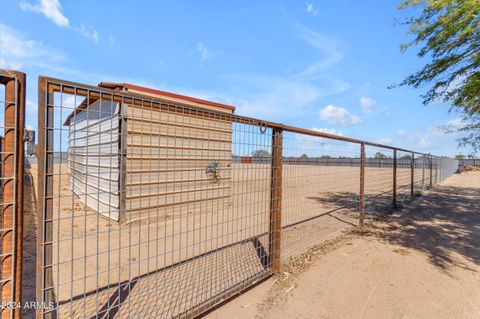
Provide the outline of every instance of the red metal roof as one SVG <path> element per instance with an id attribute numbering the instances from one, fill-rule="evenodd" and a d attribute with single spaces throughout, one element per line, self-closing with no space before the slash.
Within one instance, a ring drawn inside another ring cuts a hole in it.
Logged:
<path id="1" fill-rule="evenodd" d="M 137 85 L 126 83 L 122 83 L 123 86 L 128 89 L 131 89 L 148 93 L 155 94 L 181 99 L 188 101 L 222 108 L 234 111 L 236 107 L 216 102 L 205 100 L 188 96 L 178 94 L 159 90 L 150 88 L 144 87 Z"/>

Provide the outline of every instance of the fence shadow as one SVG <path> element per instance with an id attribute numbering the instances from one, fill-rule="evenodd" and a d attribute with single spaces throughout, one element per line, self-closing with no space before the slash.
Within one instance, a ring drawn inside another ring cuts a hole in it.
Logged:
<path id="1" fill-rule="evenodd" d="M 319 214 L 307 217 L 297 222 L 287 224 L 287 225 L 282 228 L 287 228 L 308 222 L 324 216 L 328 216 L 348 225 L 355 226 L 357 224 L 352 223 L 350 219 L 355 217 L 354 211 L 358 209 L 358 194 L 350 192 L 344 192 L 342 193 L 322 193 L 318 196 L 307 196 L 306 199 L 315 201 L 323 206 Z"/>
<path id="2" fill-rule="evenodd" d="M 389 216 L 388 224 L 380 229 L 374 229 L 369 232 L 374 235 L 389 243 L 417 250 L 423 252 L 432 264 L 444 270 L 453 267 L 459 267 L 471 270 L 454 255 L 460 255 L 472 263 L 480 264 L 480 213 L 480 189 L 472 188 L 448 186 L 440 186 L 425 196 L 420 197 L 408 205 L 404 209 Z"/>
<path id="3" fill-rule="evenodd" d="M 351 192 L 325 192 L 318 196 L 307 197 L 307 199 L 314 200 L 331 209 L 331 211 L 341 211 L 345 209 L 350 211 L 350 216 L 355 211 L 359 211 L 359 195 Z M 369 217 L 379 218 L 385 214 L 392 211 L 391 202 L 392 204 L 392 196 L 391 192 L 386 192 L 373 195 L 365 195 L 365 202 L 366 212 Z"/>

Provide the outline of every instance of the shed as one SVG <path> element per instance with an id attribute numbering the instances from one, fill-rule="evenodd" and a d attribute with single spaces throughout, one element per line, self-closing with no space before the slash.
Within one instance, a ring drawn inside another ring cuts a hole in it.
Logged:
<path id="1" fill-rule="evenodd" d="M 154 216 L 163 207 L 162 216 L 167 217 L 171 214 L 191 213 L 212 207 L 231 205 L 232 123 L 229 117 L 209 116 L 212 111 L 232 114 L 236 108 L 232 106 L 126 83 L 111 83 L 101 82 L 98 87 L 133 93 L 147 101 L 154 100 L 175 105 L 181 108 L 157 109 L 118 103 L 107 100 L 84 100 L 67 118 L 64 125 L 69 127 L 68 158 L 72 191 L 78 199 L 90 209 L 110 219 L 121 222 L 137 220 L 150 215 Z"/>

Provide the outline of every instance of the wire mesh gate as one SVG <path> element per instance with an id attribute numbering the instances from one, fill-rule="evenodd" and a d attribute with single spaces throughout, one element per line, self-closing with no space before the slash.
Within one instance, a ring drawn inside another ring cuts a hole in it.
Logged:
<path id="1" fill-rule="evenodd" d="M 456 171 L 455 161 L 387 146 L 214 111 L 183 106 L 142 95 L 96 87 L 51 78 L 39 77 L 39 130 L 38 165 L 32 165 L 31 170 L 38 173 L 39 262 L 37 291 L 38 317 L 58 318 L 194 317 L 232 295 L 280 270 L 282 264 L 339 231 L 360 224 L 373 213 L 412 197 L 416 191 L 432 186 Z"/>
<path id="2" fill-rule="evenodd" d="M 143 96 L 93 87 L 47 78 L 39 78 L 39 159 L 38 166 L 39 178 L 38 203 L 41 226 L 40 250 L 41 266 L 37 275 L 41 279 L 37 299 L 43 304 L 54 306 L 38 309 L 38 317 L 105 318 L 194 316 L 234 293 L 279 270 L 279 226 L 281 174 L 281 133 L 252 119 L 238 118 L 234 122 L 232 115 L 169 104 Z M 259 155 L 252 164 L 242 164 L 241 158 L 248 154 L 262 151 L 269 153 L 268 159 Z"/>
<path id="3" fill-rule="evenodd" d="M 1 260 L 0 278 L 1 282 L 1 318 L 21 318 L 22 296 L 22 256 L 23 224 L 22 220 L 23 202 L 23 143 L 25 108 L 25 74 L 19 72 L 0 70 L 1 97 L 0 118 L 0 186 L 1 226 L 0 224 L 1 240 L 0 246 Z"/>

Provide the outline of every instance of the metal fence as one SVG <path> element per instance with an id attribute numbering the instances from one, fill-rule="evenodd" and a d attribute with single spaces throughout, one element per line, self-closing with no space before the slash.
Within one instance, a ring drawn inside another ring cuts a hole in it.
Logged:
<path id="1" fill-rule="evenodd" d="M 463 159 L 459 160 L 459 165 L 466 167 L 472 166 L 478 168 L 480 168 L 480 158 L 470 158 L 468 159 Z"/>
<path id="2" fill-rule="evenodd" d="M 125 318 L 146 316 L 155 318 L 194 317 L 210 309 L 224 300 L 281 270 L 291 259 L 345 230 L 363 224 L 364 220 L 399 205 L 454 173 L 459 163 L 453 160 L 359 140 L 322 133 L 222 112 L 189 107 L 138 94 L 85 85 L 47 77 L 39 77 L 38 162 L 31 161 L 29 172 L 39 177 L 36 184 L 38 228 L 37 318 Z M 2 257 L 7 246 L 2 244 Z"/>
<path id="3" fill-rule="evenodd" d="M 0 93 L 0 139 L 0 189 L 1 223 L 0 227 L 1 241 L 0 245 L 1 261 L 0 277 L 1 287 L 1 318 L 21 318 L 21 312 L 18 308 L 22 299 L 22 276 L 23 206 L 23 148 L 25 89 L 25 73 L 0 70 L 0 82 L 1 86 Z"/>

